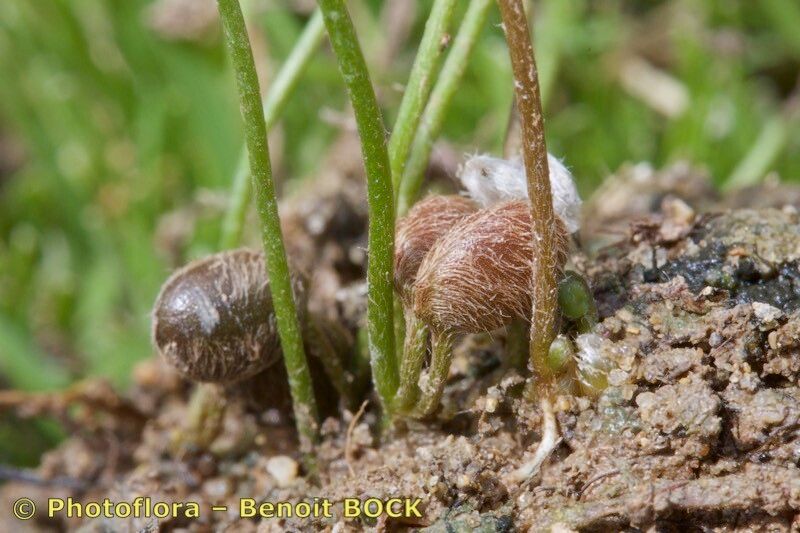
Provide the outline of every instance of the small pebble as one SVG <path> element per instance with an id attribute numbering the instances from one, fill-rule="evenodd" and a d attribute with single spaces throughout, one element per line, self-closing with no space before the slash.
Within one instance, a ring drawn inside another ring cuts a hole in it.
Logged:
<path id="1" fill-rule="evenodd" d="M 768 338 L 768 343 L 771 349 L 773 350 L 777 350 L 778 348 L 778 335 L 777 331 L 773 331 L 769 333 Z"/>
<path id="2" fill-rule="evenodd" d="M 490 413 L 494 413 L 497 409 L 498 405 L 498 401 L 497 398 L 491 397 L 487 397 L 485 403 L 485 412 Z"/>
<path id="3" fill-rule="evenodd" d="M 266 467 L 267 471 L 276 481 L 279 487 L 285 487 L 290 485 L 298 478 L 299 466 L 297 462 L 288 456 L 281 455 L 272 457 L 267 462 Z"/>

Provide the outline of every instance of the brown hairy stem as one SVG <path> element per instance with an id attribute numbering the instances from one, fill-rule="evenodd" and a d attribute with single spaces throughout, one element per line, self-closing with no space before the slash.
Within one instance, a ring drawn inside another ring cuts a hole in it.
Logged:
<path id="1" fill-rule="evenodd" d="M 406 412 L 413 407 L 419 397 L 420 393 L 418 382 L 425 360 L 429 330 L 427 326 L 408 311 L 406 318 L 407 333 L 406 334 L 400 372 L 400 384 L 396 398 L 396 408 L 401 412 Z"/>
<path id="2" fill-rule="evenodd" d="M 432 352 L 430 366 L 428 370 L 428 381 L 422 389 L 421 396 L 416 405 L 414 412 L 415 418 L 426 418 L 433 414 L 438 406 L 448 377 L 452 356 L 454 334 L 450 331 L 441 332 L 432 330 L 431 338 Z"/>
<path id="3" fill-rule="evenodd" d="M 531 365 L 536 377 L 544 381 L 546 374 L 543 370 L 550 344 L 555 337 L 556 314 L 558 302 L 558 279 L 560 271 L 556 247 L 556 225 L 552 202 L 539 82 L 527 20 L 522 0 L 498 0 L 508 45 L 515 82 L 515 93 L 521 119 L 523 160 L 525 164 L 531 206 L 533 242 L 533 269 L 536 274 L 533 278 L 530 347 Z"/>
<path id="4" fill-rule="evenodd" d="M 558 260 L 557 227 L 552 202 L 547 151 L 545 139 L 540 90 L 531 37 L 522 0 L 498 0 L 512 66 L 516 99 L 521 121 L 523 158 L 531 203 L 532 245 L 532 269 L 535 274 L 532 278 L 531 295 L 530 363 L 544 418 L 542 437 L 533 458 L 516 471 L 517 478 L 532 476 L 558 444 L 558 428 L 552 408 L 556 385 L 553 373 L 548 371 L 547 362 L 550 346 L 556 335 L 556 317 L 558 306 L 558 282 L 563 264 Z"/>

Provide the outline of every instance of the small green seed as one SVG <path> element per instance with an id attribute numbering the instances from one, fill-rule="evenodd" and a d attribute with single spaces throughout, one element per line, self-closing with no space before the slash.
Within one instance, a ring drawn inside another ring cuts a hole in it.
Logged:
<path id="1" fill-rule="evenodd" d="M 559 335 L 553 342 L 549 349 L 546 361 L 546 365 L 554 375 L 560 375 L 565 371 L 574 360 L 575 355 L 575 351 L 571 341 L 565 335 Z"/>
<path id="2" fill-rule="evenodd" d="M 592 292 L 584 278 L 574 271 L 566 271 L 563 279 L 559 284 L 559 304 L 563 314 L 569 319 L 578 323 L 578 328 L 581 333 L 590 331 L 598 322 L 598 316 L 596 307 Z"/>

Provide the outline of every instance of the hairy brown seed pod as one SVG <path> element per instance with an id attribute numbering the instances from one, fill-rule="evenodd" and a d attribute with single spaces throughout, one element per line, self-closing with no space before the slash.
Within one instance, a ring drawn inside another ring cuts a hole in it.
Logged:
<path id="1" fill-rule="evenodd" d="M 254 375 L 280 360 L 281 354 L 269 283 L 263 253 L 254 250 L 241 249 L 215 254 L 191 263 L 175 272 L 164 284 L 154 306 L 153 317 L 153 340 L 162 356 L 182 374 L 195 381 L 229 384 L 241 381 Z M 298 309 L 302 313 L 305 308 L 305 292 L 300 277 L 293 277 L 293 286 Z"/>
<path id="2" fill-rule="evenodd" d="M 530 206 L 529 202 L 516 200 L 494 205 L 468 216 L 435 243 L 420 266 L 414 288 L 413 310 L 416 316 L 438 331 L 473 333 L 498 329 L 519 318 L 529 321 L 532 307 L 531 290 L 534 274 L 530 263 L 533 255 Z M 558 262 L 551 267 L 561 269 L 566 260 L 567 232 L 557 219 L 557 249 Z"/>
<path id="3" fill-rule="evenodd" d="M 440 238 L 465 217 L 477 211 L 477 205 L 469 199 L 455 195 L 440 196 L 436 195 L 428 197 L 414 205 L 406 216 L 397 221 L 396 242 L 394 262 L 394 281 L 396 289 L 404 299 L 410 298 L 410 291 L 416 279 L 419 268 L 428 252 L 435 243 Z"/>

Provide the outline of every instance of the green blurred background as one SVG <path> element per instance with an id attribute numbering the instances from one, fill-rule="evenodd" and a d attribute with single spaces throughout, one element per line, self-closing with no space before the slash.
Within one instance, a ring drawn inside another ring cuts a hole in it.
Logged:
<path id="1" fill-rule="evenodd" d="M 101 375 L 124 387 L 135 362 L 151 355 L 148 313 L 160 284 L 174 265 L 215 250 L 229 186 L 241 151 L 242 133 L 232 76 L 220 36 L 213 0 L 3 0 L 0 4 L 0 388 L 57 389 L 83 377 Z M 796 126 L 800 56 L 800 4 L 796 0 L 632 1 L 540 0 L 534 3 L 536 44 L 546 106 L 548 146 L 572 168 L 585 195 L 625 161 L 648 161 L 657 167 L 684 158 L 706 167 L 716 183 L 723 185 L 745 161 L 752 181 L 772 171 L 785 180 L 800 180 L 800 132 Z M 343 86 L 328 46 L 316 56 L 276 126 L 272 147 L 279 182 L 309 178 L 337 132 L 334 116 L 346 109 Z M 464 82 L 448 114 L 444 137 L 462 151 L 501 151 L 513 85 L 496 9 L 477 47 Z M 389 125 L 394 116 L 431 1 L 349 1 Z M 314 3 L 310 1 L 245 0 L 260 70 L 268 80 L 292 48 Z M 59 434 L 43 428 L 0 419 L 0 462 L 30 463 Z"/>

